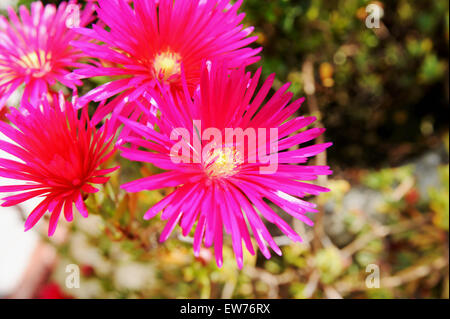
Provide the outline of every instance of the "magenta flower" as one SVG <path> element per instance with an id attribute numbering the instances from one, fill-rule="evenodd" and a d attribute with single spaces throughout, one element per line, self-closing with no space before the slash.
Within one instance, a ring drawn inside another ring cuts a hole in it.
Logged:
<path id="1" fill-rule="evenodd" d="M 180 76 L 182 68 L 185 74 L 188 87 L 193 91 L 198 84 L 201 64 L 206 59 L 226 60 L 231 67 L 238 67 L 251 64 L 259 60 L 256 56 L 261 50 L 245 47 L 255 41 L 257 37 L 247 37 L 253 30 L 252 26 L 244 29 L 240 24 L 246 14 L 237 12 L 243 1 L 241 0 L 232 5 L 229 0 L 162 0 L 158 1 L 134 0 L 131 7 L 125 0 L 99 0 L 98 16 L 102 26 L 94 25 L 92 29 L 82 29 L 82 34 L 96 40 L 97 43 L 73 41 L 74 45 L 84 50 L 86 54 L 98 58 L 100 62 L 96 65 L 87 65 L 75 71 L 72 76 L 82 78 L 101 76 L 111 76 L 115 79 L 91 91 L 79 100 L 81 106 L 91 100 L 101 101 L 122 92 L 119 102 L 102 105 L 97 114 L 106 115 L 115 108 L 123 106 L 120 102 L 131 101 L 140 96 L 150 88 L 154 88 L 157 82 L 162 82 L 176 90 L 181 88 Z M 103 24 L 109 27 L 108 31 L 104 29 Z"/>
<path id="2" fill-rule="evenodd" d="M 36 100 L 51 90 L 51 86 L 58 82 L 71 88 L 82 84 L 80 80 L 64 78 L 70 73 L 72 68 L 81 66 L 80 60 L 84 57 L 82 52 L 69 44 L 72 40 L 82 38 L 71 28 L 85 25 L 93 19 L 93 5 L 88 5 L 82 13 L 74 0 L 68 3 L 61 3 L 58 8 L 50 4 L 43 7 L 42 2 L 32 2 L 31 7 L 31 14 L 25 6 L 19 7 L 19 17 L 12 8 L 8 8 L 9 16 L 9 21 L 4 17 L 0 15 L 0 110 L 4 105 L 7 99 L 20 85 L 25 84 L 23 101 Z"/>
<path id="3" fill-rule="evenodd" d="M 295 113 L 301 105 L 304 99 L 289 103 L 293 95 L 287 91 L 289 84 L 284 85 L 264 104 L 265 99 L 273 84 L 274 74 L 269 78 L 255 95 L 261 69 L 253 77 L 242 68 L 232 71 L 215 63 L 206 63 L 202 70 L 199 89 L 191 99 L 188 90 L 173 95 L 169 90 L 163 90 L 161 96 L 152 95 L 161 112 L 161 118 L 153 116 L 146 107 L 140 107 L 150 121 L 144 124 L 121 116 L 124 126 L 140 137 L 128 136 L 123 140 L 131 144 L 131 148 L 122 147 L 122 156 L 130 160 L 152 163 L 166 172 L 140 179 L 121 186 L 129 192 L 175 187 L 174 191 L 146 212 L 144 219 L 152 218 L 162 211 L 162 220 L 169 220 L 160 237 L 161 241 L 165 241 L 178 223 L 184 236 L 188 235 L 196 224 L 194 234 L 194 254 L 198 255 L 203 241 L 206 247 L 214 246 L 217 265 L 222 266 L 222 253 L 223 231 L 231 235 L 233 248 L 239 268 L 243 266 L 243 255 L 242 240 L 250 253 L 255 253 L 247 223 L 262 253 L 267 259 L 271 256 L 265 242 L 280 256 L 281 251 L 269 233 L 261 217 L 274 224 L 293 241 L 301 241 L 300 237 L 265 200 L 271 202 L 285 212 L 309 225 L 314 224 L 304 213 L 316 212 L 315 205 L 301 199 L 308 194 L 316 195 L 329 189 L 303 182 L 316 179 L 318 175 L 332 174 L 328 166 L 295 165 L 306 163 L 309 158 L 325 150 L 331 143 L 318 144 L 291 150 L 296 145 L 313 140 L 325 131 L 319 127 L 297 132 L 315 121 L 315 117 L 296 117 Z M 232 131 L 236 133 L 235 137 L 222 139 Z"/>
<path id="4" fill-rule="evenodd" d="M 17 160 L 0 158 L 0 176 L 24 182 L 20 185 L 0 186 L 0 192 L 13 192 L 18 194 L 3 198 L 3 207 L 13 206 L 35 197 L 43 197 L 42 202 L 31 212 L 25 223 L 25 230 L 32 228 L 48 210 L 51 214 L 48 235 L 53 235 L 60 215 L 63 210 L 66 221 L 73 221 L 73 202 L 83 217 L 88 217 L 88 212 L 84 203 L 85 195 L 99 191 L 91 184 L 105 184 L 110 177 L 104 177 L 118 168 L 101 169 L 100 166 L 108 160 L 115 152 L 115 148 L 111 148 L 113 138 L 107 129 L 108 123 L 98 131 L 90 122 L 87 113 L 87 109 L 83 110 L 81 120 L 77 116 L 77 112 L 70 102 L 65 102 L 61 93 L 59 98 L 54 98 L 51 104 L 45 100 L 38 108 L 34 107 L 26 103 L 22 106 L 21 111 L 11 107 L 11 113 L 6 116 L 13 125 L 0 122 L 0 131 L 13 142 L 0 141 L 0 149 L 14 156 Z"/>

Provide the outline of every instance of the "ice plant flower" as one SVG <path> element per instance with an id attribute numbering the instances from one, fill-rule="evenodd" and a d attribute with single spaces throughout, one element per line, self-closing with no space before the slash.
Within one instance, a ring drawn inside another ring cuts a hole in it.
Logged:
<path id="1" fill-rule="evenodd" d="M 63 211 L 67 221 L 73 221 L 73 203 L 83 217 L 87 217 L 88 213 L 84 200 L 87 195 L 98 191 L 92 184 L 104 184 L 110 179 L 106 175 L 114 171 L 119 167 L 104 169 L 99 167 L 115 153 L 115 147 L 111 147 L 113 137 L 108 132 L 108 122 L 99 131 L 93 126 L 88 117 L 86 108 L 82 113 L 81 118 L 77 117 L 77 112 L 71 103 L 65 101 L 61 93 L 59 98 L 53 98 L 51 104 L 44 99 L 39 107 L 23 104 L 20 110 L 12 108 L 7 116 L 12 125 L 0 121 L 0 131 L 12 141 L 0 141 L 0 149 L 18 159 L 16 160 L 0 158 L 0 176 L 7 178 L 22 181 L 19 185 L 0 186 L 0 192 L 17 193 L 3 198 L 2 206 L 6 207 L 15 205 L 36 197 L 42 198 L 41 202 L 29 215 L 25 223 L 25 230 L 32 228 L 48 210 L 51 214 L 49 223 L 48 236 L 53 235 L 60 215 Z"/>
<path id="2" fill-rule="evenodd" d="M 4 105 L 7 99 L 17 88 L 24 84 L 23 101 L 35 100 L 50 91 L 52 86 L 57 82 L 71 88 L 82 84 L 80 80 L 66 78 L 73 68 L 81 66 L 80 60 L 84 58 L 84 53 L 70 45 L 70 41 L 82 38 L 73 28 L 87 25 L 93 18 L 92 14 L 94 5 L 87 5 L 85 10 L 81 10 L 74 0 L 68 3 L 63 2 L 57 8 L 55 5 L 49 4 L 44 7 L 41 2 L 32 2 L 31 7 L 31 14 L 25 6 L 20 6 L 18 16 L 12 8 L 8 8 L 9 20 L 0 15 L 0 110 Z"/>
<path id="3" fill-rule="evenodd" d="M 197 257 L 204 241 L 206 247 L 214 246 L 216 262 L 219 268 L 222 264 L 223 230 L 230 235 L 238 266 L 243 267 L 243 253 L 242 240 L 250 254 L 255 254 L 248 225 L 263 255 L 267 258 L 271 256 L 267 243 L 277 255 L 282 253 L 265 226 L 262 217 L 274 224 L 293 241 L 301 241 L 300 237 L 278 213 L 282 211 L 310 225 L 314 225 L 305 213 L 316 212 L 315 205 L 300 198 L 309 194 L 316 195 L 329 189 L 305 182 L 315 180 L 318 175 L 332 174 L 328 166 L 306 165 L 307 159 L 325 150 L 331 143 L 311 145 L 292 150 L 297 145 L 314 139 L 325 131 L 321 128 L 313 128 L 298 132 L 315 121 L 314 117 L 294 116 L 304 99 L 290 103 L 293 95 L 287 91 L 289 84 L 284 85 L 264 104 L 266 98 L 274 80 L 274 75 L 270 76 L 257 93 L 257 86 L 261 73 L 261 68 L 253 77 L 242 68 L 230 71 L 226 66 L 207 62 L 202 69 L 200 87 L 191 98 L 186 86 L 184 93 L 174 94 L 164 90 L 160 97 L 154 97 L 162 116 L 153 118 L 144 106 L 141 112 L 146 112 L 150 123 L 140 123 L 124 117 L 120 120 L 137 135 L 124 137 L 124 141 L 134 147 L 121 146 L 121 156 L 131 160 L 151 163 L 166 171 L 161 173 L 124 184 L 122 188 L 129 192 L 175 187 L 174 191 L 147 211 L 144 218 L 149 220 L 163 210 L 161 218 L 168 221 L 159 240 L 165 241 L 178 223 L 185 237 L 193 231 L 193 251 Z M 227 131 L 235 131 L 236 136 L 221 143 L 215 137 L 227 135 Z M 278 166 L 268 171 L 271 157 Z M 242 142 L 248 146 L 242 150 Z M 258 160 L 253 158 L 257 152 Z"/>
<path id="4" fill-rule="evenodd" d="M 248 37 L 254 27 L 245 28 L 240 24 L 246 14 L 238 12 L 243 0 L 238 0 L 234 5 L 228 0 L 162 0 L 156 1 L 136 0 L 129 4 L 124 0 L 99 0 L 97 12 L 101 26 L 94 24 L 92 29 L 85 28 L 79 31 L 84 35 L 96 41 L 96 43 L 75 41 L 72 43 L 89 55 L 99 59 L 99 63 L 95 65 L 86 65 L 74 71 L 73 77 L 84 78 L 99 76 L 107 76 L 114 77 L 111 81 L 92 90 L 79 100 L 81 106 L 91 100 L 99 102 L 123 92 L 120 96 L 120 101 L 131 101 L 140 96 L 150 88 L 154 88 L 157 82 L 161 82 L 175 90 L 181 88 L 180 73 L 183 68 L 188 87 L 193 91 L 198 84 L 202 60 L 211 59 L 228 61 L 229 67 L 238 67 L 252 64 L 260 58 L 256 56 L 261 50 L 245 47 L 255 41 L 257 37 Z M 99 108 L 97 114 L 105 115 L 122 105 L 116 101 L 116 103 L 108 103 Z M 108 32 L 103 26 L 108 26 Z"/>

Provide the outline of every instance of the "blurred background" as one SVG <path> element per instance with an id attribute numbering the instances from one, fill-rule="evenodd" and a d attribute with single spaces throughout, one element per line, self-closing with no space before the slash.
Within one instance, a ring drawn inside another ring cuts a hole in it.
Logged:
<path id="1" fill-rule="evenodd" d="M 9 298 L 449 298 L 448 239 L 449 217 L 449 77 L 448 65 L 449 45 L 449 4 L 447 0 L 425 1 L 306 0 L 302 1 L 284 0 L 271 1 L 245 0 L 242 10 L 248 13 L 244 24 L 255 26 L 259 45 L 264 47 L 260 63 L 250 69 L 263 65 L 263 74 L 277 73 L 274 90 L 286 82 L 292 82 L 291 90 L 297 98 L 307 96 L 299 113 L 318 116 L 318 125 L 328 128 L 323 140 L 333 141 L 335 146 L 314 160 L 316 164 L 332 166 L 334 174 L 317 182 L 332 189 L 330 193 L 311 199 L 319 205 L 321 212 L 312 216 L 316 226 L 310 228 L 297 221 L 287 219 L 305 241 L 294 245 L 275 228 L 269 228 L 284 252 L 282 258 L 276 255 L 267 261 L 261 254 L 245 256 L 245 267 L 239 272 L 234 259 L 229 238 L 225 241 L 223 269 L 216 268 L 212 251 L 204 249 L 198 259 L 193 256 L 191 239 L 181 237 L 177 231 L 164 245 L 157 242 L 164 224 L 158 217 L 149 222 L 142 220 L 143 212 L 172 190 L 125 195 L 119 189 L 120 183 L 157 172 L 151 165 L 138 167 L 116 157 L 122 166 L 121 172 L 115 174 L 103 193 L 89 199 L 91 215 L 88 219 L 76 218 L 72 225 L 61 222 L 54 238 L 47 239 L 45 222 L 40 222 L 38 229 L 23 234 L 23 220 L 36 203 L 8 209 L 0 207 L 0 297 Z M 366 7 L 375 3 L 382 11 L 379 28 L 368 28 Z M 70 264 L 78 265 L 81 278 L 80 287 L 69 289 L 66 284 Z M 7 5 L 28 4 L 32 1 L 0 0 L 0 15 Z M 86 92 L 100 83 L 86 81 L 82 91 Z"/>

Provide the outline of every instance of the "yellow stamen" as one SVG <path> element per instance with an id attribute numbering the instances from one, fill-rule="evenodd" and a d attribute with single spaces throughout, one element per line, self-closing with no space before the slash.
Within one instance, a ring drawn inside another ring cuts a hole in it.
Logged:
<path id="1" fill-rule="evenodd" d="M 51 54 L 47 53 L 42 50 L 37 51 L 39 52 L 34 51 L 27 54 L 23 56 L 17 61 L 18 65 L 28 70 L 32 73 L 33 77 L 41 77 L 48 73 L 51 69 L 51 65 L 50 62 L 51 58 Z"/>
<path id="2" fill-rule="evenodd" d="M 239 171 L 239 167 L 243 162 L 242 157 L 235 147 L 225 147 L 211 150 L 204 162 L 205 171 L 209 177 L 225 177 L 235 175 Z"/>
<path id="3" fill-rule="evenodd" d="M 168 80 L 171 76 L 181 73 L 181 68 L 180 61 L 181 57 L 177 53 L 173 53 L 169 51 L 160 53 L 155 57 L 153 64 L 155 74 L 158 78 L 162 78 L 164 80 Z"/>

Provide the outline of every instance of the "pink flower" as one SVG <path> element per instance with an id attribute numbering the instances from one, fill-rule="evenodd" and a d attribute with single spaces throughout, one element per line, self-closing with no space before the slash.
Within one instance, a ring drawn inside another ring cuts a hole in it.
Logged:
<path id="1" fill-rule="evenodd" d="M 36 100 L 51 90 L 51 86 L 58 82 L 73 89 L 77 85 L 82 85 L 81 81 L 75 79 L 69 80 L 64 77 L 70 73 L 72 68 L 81 66 L 80 60 L 84 57 L 81 51 L 72 47 L 68 42 L 82 38 L 71 28 L 85 25 L 92 20 L 93 5 L 88 5 L 82 13 L 74 0 L 67 3 L 61 3 L 58 8 L 50 4 L 43 7 L 42 2 L 32 2 L 31 7 L 31 14 L 25 6 L 19 7 L 19 16 L 10 8 L 8 9 L 9 15 L 9 21 L 4 17 L 0 15 L 0 110 L 4 105 L 7 99 L 20 85 L 25 84 L 23 101 Z"/>
<path id="2" fill-rule="evenodd" d="M 116 102 L 103 105 L 97 112 L 105 115 L 129 101 L 141 96 L 158 82 L 171 86 L 173 90 L 181 89 L 180 75 L 183 68 L 188 86 L 192 92 L 198 84 L 201 64 L 206 59 L 226 60 L 231 67 L 238 67 L 251 64 L 260 59 L 256 55 L 262 50 L 245 47 L 255 41 L 257 37 L 246 37 L 253 31 L 253 27 L 245 28 L 240 24 L 246 14 L 237 12 L 243 1 L 239 0 L 232 6 L 229 0 L 162 0 L 158 1 L 138 0 L 133 1 L 134 9 L 125 0 L 99 0 L 98 17 L 109 28 L 108 32 L 102 26 L 94 25 L 92 29 L 81 29 L 82 34 L 96 40 L 96 43 L 74 41 L 74 45 L 84 50 L 86 54 L 98 58 L 100 63 L 93 65 L 87 65 L 75 71 L 72 77 L 83 78 L 101 76 L 117 77 L 115 79 L 91 91 L 79 100 L 81 106 L 91 100 L 99 102 L 123 92 Z"/>
<path id="3" fill-rule="evenodd" d="M 161 96 L 152 95 L 161 111 L 161 118 L 152 116 L 145 106 L 141 108 L 150 121 L 144 124 L 121 116 L 122 123 L 141 138 L 129 135 L 123 140 L 131 144 L 131 148 L 121 147 L 123 157 L 131 160 L 152 163 L 166 172 L 123 184 L 122 188 L 130 192 L 175 187 L 174 191 L 146 212 L 144 219 L 151 219 L 163 210 L 161 219 L 168 220 L 159 240 L 165 241 L 178 223 L 184 236 L 189 235 L 195 223 L 194 240 L 194 253 L 198 257 L 203 241 L 206 247 L 214 246 L 217 265 L 222 266 L 222 252 L 223 230 L 231 235 L 233 248 L 239 268 L 243 266 L 243 255 L 242 240 L 250 253 L 255 254 L 247 224 L 248 224 L 263 255 L 267 258 L 271 256 L 265 242 L 278 254 L 282 254 L 263 222 L 262 217 L 279 227 L 281 231 L 293 241 L 301 241 L 300 237 L 265 200 L 270 201 L 281 210 L 309 225 L 314 224 L 304 213 L 316 212 L 315 205 L 301 199 L 308 194 L 316 195 L 329 189 L 304 182 L 314 180 L 320 175 L 332 174 L 328 166 L 295 165 L 306 163 L 309 158 L 325 150 L 331 143 L 312 145 L 292 150 L 288 150 L 301 143 L 311 141 L 323 133 L 325 129 L 315 128 L 297 132 L 315 121 L 314 117 L 294 116 L 304 99 L 289 103 L 294 94 L 287 92 L 289 84 L 284 85 L 264 104 L 265 99 L 274 82 L 274 75 L 270 76 L 255 95 L 261 69 L 253 77 L 242 68 L 230 71 L 228 67 L 206 62 L 202 70 L 199 88 L 192 99 L 186 87 L 184 93 L 171 94 L 168 90 L 163 90 Z M 227 131 L 241 128 L 245 138 L 226 139 L 224 143 L 217 143 L 216 136 L 227 136 Z M 252 138 L 251 132 L 258 132 Z"/>
<path id="4" fill-rule="evenodd" d="M 115 149 L 111 147 L 113 136 L 107 132 L 108 122 L 99 131 L 90 123 L 86 108 L 83 112 L 80 119 L 71 103 L 65 101 L 61 93 L 59 98 L 53 98 L 51 104 L 45 100 L 37 108 L 26 103 L 22 105 L 21 112 L 12 107 L 7 117 L 13 125 L 0 122 L 0 131 L 13 142 L 0 141 L 0 149 L 14 156 L 17 160 L 0 158 L 0 176 L 11 179 L 23 181 L 20 185 L 0 186 L 0 192 L 13 192 L 18 194 L 3 198 L 3 207 L 13 206 L 35 197 L 43 197 L 42 202 L 31 212 L 25 223 L 25 230 L 32 228 L 48 210 L 51 214 L 48 235 L 53 235 L 60 215 L 64 207 L 64 215 L 67 221 L 73 221 L 73 202 L 82 216 L 87 218 L 88 212 L 84 203 L 84 196 L 99 191 L 90 184 L 105 184 L 109 178 L 104 176 L 119 168 L 100 169 L 101 165 L 107 161 L 114 153 Z"/>
<path id="5" fill-rule="evenodd" d="M 60 285 L 55 282 L 49 282 L 41 287 L 38 293 L 37 298 L 40 299 L 73 299 L 73 296 L 67 294 L 61 289 Z"/>

